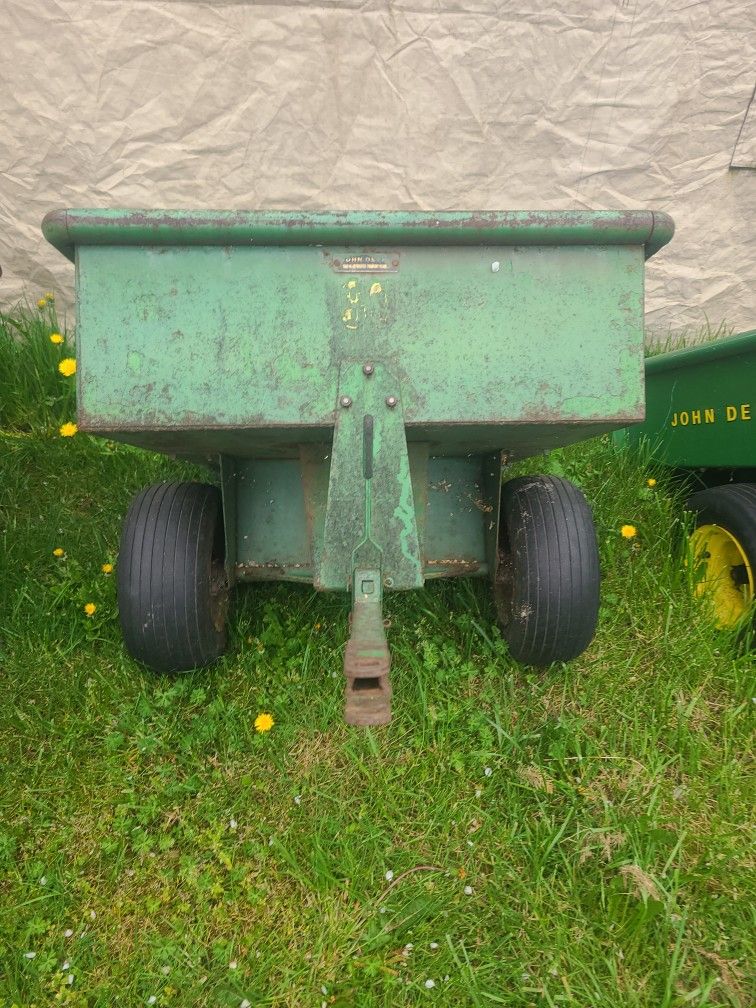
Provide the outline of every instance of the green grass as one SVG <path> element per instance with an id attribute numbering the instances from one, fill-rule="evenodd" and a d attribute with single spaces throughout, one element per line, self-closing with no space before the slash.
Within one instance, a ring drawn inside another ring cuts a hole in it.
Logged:
<path id="1" fill-rule="evenodd" d="M 646 342 L 646 357 L 656 356 L 661 354 L 728 338 L 736 334 L 733 327 L 722 321 L 715 327 L 707 318 L 705 324 L 698 327 L 688 327 L 681 330 L 669 331 L 665 333 L 655 332 L 647 333 Z"/>
<path id="2" fill-rule="evenodd" d="M 0 495 L 0 743 L 4 751 L 0 800 L 0 1006 L 141 1006 L 270 1006 L 578 1006 L 582 1008 L 747 1005 L 752 902 L 747 824 L 752 802 L 749 761 L 754 661 L 731 636 L 715 630 L 704 608 L 692 598 L 682 557 L 685 529 L 679 501 L 661 471 L 652 490 L 644 466 L 599 440 L 534 461 L 532 469 L 567 475 L 583 487 L 595 509 L 604 581 L 600 629 L 590 650 L 572 665 L 536 672 L 513 664 L 498 633 L 485 584 L 439 582 L 416 594 L 387 596 L 395 694 L 393 723 L 378 730 L 349 729 L 340 720 L 348 599 L 283 585 L 244 587 L 234 598 L 229 654 L 213 668 L 176 678 L 149 674 L 125 656 L 119 635 L 113 577 L 101 573 L 102 562 L 117 562 L 119 525 L 131 496 L 146 484 L 189 471 L 164 459 L 81 435 L 65 440 L 56 434 L 70 407 L 57 396 L 36 415 L 16 392 L 13 413 L 4 412 Z M 50 324 L 25 320 L 38 370 Z M 261 710 L 275 715 L 273 731 L 256 735 L 252 721 Z M 639 529 L 631 541 L 618 534 L 625 522 Z M 40 369 L 35 387 L 50 388 Z"/>

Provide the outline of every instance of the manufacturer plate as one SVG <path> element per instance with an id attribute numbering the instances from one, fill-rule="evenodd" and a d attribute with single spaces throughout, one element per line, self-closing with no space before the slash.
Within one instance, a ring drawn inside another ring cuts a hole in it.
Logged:
<path id="1" fill-rule="evenodd" d="M 377 274 L 394 273 L 398 271 L 400 262 L 398 253 L 390 252 L 376 255 L 366 253 L 343 256 L 328 256 L 331 267 L 336 273 L 357 274 Z"/>

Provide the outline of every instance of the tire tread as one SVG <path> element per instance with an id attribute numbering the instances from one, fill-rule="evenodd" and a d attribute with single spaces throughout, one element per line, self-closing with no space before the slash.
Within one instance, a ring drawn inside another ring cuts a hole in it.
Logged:
<path id="1" fill-rule="evenodd" d="M 135 497 L 124 520 L 117 580 L 120 621 L 127 650 L 137 660 L 159 671 L 184 671 L 217 659 L 225 647 L 225 631 L 217 629 L 213 623 L 210 602 L 210 565 L 219 522 L 223 521 L 218 487 L 199 483 L 164 483 L 151 485 Z"/>
<path id="2" fill-rule="evenodd" d="M 600 577 L 595 533 L 591 511 L 581 492 L 567 480 L 551 476 L 516 478 L 504 485 L 502 496 L 502 519 L 508 534 L 515 581 L 512 611 L 503 629 L 513 657 L 528 664 L 543 665 L 572 660 L 585 650 L 595 634 L 598 612 Z"/>

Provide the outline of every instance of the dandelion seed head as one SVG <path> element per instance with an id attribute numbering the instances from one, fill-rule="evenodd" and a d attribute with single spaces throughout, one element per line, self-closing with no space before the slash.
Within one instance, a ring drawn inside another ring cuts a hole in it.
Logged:
<path id="1" fill-rule="evenodd" d="M 434 950 L 439 948 L 439 944 L 436 942 L 431 942 L 429 947 Z"/>
<path id="2" fill-rule="evenodd" d="M 392 881 L 394 877 L 394 873 L 392 870 L 388 870 L 387 872 L 386 870 L 385 877 L 386 881 Z"/>
<path id="3" fill-rule="evenodd" d="M 29 952 L 24 953 L 24 957 L 31 960 L 35 958 L 37 953 L 33 951 L 29 951 Z"/>
<path id="4" fill-rule="evenodd" d="M 69 973 L 66 979 L 66 983 L 70 986 L 73 985 L 74 981 L 74 975 Z"/>
<path id="5" fill-rule="evenodd" d="M 472 886 L 468 885 L 467 884 L 464 888 L 464 893 L 469 896 L 473 894 L 473 890 Z"/>
<path id="6" fill-rule="evenodd" d="M 299 806 L 301 803 L 302 799 L 301 795 L 295 795 L 293 799 L 295 805 Z"/>
<path id="7" fill-rule="evenodd" d="M 238 824 L 235 818 L 231 818 L 229 822 L 229 827 L 232 831 L 237 829 Z"/>
<path id="8" fill-rule="evenodd" d="M 236 970 L 238 966 L 238 964 L 236 960 L 231 960 L 228 967 L 231 970 Z"/>
<path id="9" fill-rule="evenodd" d="M 148 1005 L 152 1005 L 156 1003 L 157 999 L 156 995 L 150 995 L 148 999 L 147 998 L 147 1003 Z"/>
<path id="10" fill-rule="evenodd" d="M 72 937 L 74 933 L 72 929 L 68 928 L 63 931 L 64 937 L 68 938 Z"/>
<path id="11" fill-rule="evenodd" d="M 425 981 L 424 985 L 426 989 L 431 989 L 435 987 L 435 982 L 434 980 L 429 978 Z"/>

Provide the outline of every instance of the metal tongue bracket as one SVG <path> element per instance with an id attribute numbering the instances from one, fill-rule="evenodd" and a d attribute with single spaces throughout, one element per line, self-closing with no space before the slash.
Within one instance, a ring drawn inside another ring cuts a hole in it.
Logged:
<path id="1" fill-rule="evenodd" d="M 351 586 L 350 636 L 344 654 L 345 692 L 344 716 L 348 724 L 363 726 L 388 724 L 391 716 L 390 654 L 385 632 L 382 603 L 384 586 L 404 590 L 423 586 L 423 577 L 399 383 L 381 364 L 346 364 L 341 368 L 319 581 L 323 588 Z"/>

